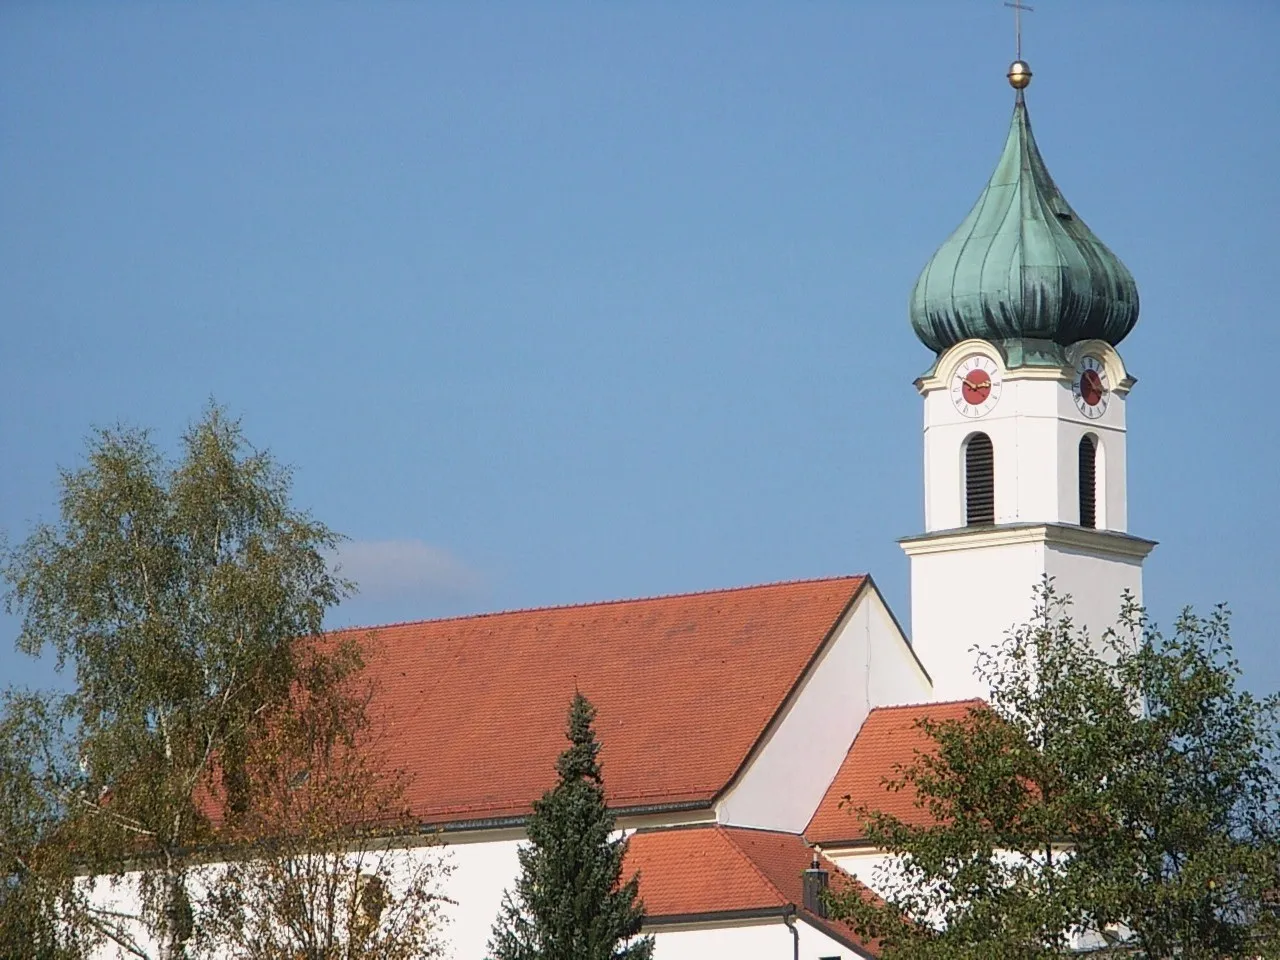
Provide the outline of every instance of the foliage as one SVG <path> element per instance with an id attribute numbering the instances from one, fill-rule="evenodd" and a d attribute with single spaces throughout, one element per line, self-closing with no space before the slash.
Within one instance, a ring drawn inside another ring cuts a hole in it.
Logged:
<path id="1" fill-rule="evenodd" d="M 207 811 L 199 802 L 216 788 L 232 808 L 242 807 L 245 784 L 240 759 L 264 711 L 286 699 L 295 681 L 295 642 L 318 634 L 325 613 L 350 587 L 329 571 L 324 554 L 339 540 L 329 529 L 289 505 L 290 477 L 267 453 L 249 449 L 238 424 L 213 407 L 184 434 L 181 459 L 167 463 L 146 432 L 126 429 L 101 430 L 91 438 L 86 465 L 61 474 L 60 519 L 42 526 L 6 557 L 7 607 L 22 616 L 18 647 L 34 655 L 48 648 L 75 671 L 75 689 L 52 707 L 70 722 L 71 741 L 43 784 L 56 795 L 62 843 L 88 872 L 114 874 L 139 866 L 144 923 L 165 958 L 180 957 L 194 931 L 188 878 L 192 848 L 213 838 Z M 67 920 L 85 919 L 135 957 L 147 956 L 147 937 L 129 935 L 116 917 L 102 911 L 81 916 L 73 910 Z M 23 896 L 37 887 L 27 873 Z"/>
<path id="2" fill-rule="evenodd" d="M 653 950 L 653 937 L 638 937 L 644 918 L 643 905 L 638 899 L 639 875 L 622 884 L 622 867 L 628 844 L 625 837 L 615 835 L 615 819 L 607 808 L 598 756 L 600 748 L 593 729 L 595 710 L 582 693 L 576 693 L 569 711 L 567 737 L 571 744 L 557 759 L 558 784 L 537 801 L 528 823 L 528 844 L 519 849 L 520 874 L 513 894 L 507 891 L 488 947 L 494 960 L 649 960 Z"/>
<path id="3" fill-rule="evenodd" d="M 980 656 L 978 673 L 991 689 L 989 706 L 974 707 L 963 720 L 921 722 L 935 749 L 919 753 L 888 787 L 912 791 L 928 825 L 915 825 L 875 811 L 860 810 L 869 842 L 898 855 L 875 883 L 884 901 L 849 894 L 835 898 L 832 911 L 883 943 L 885 958 L 1034 958 L 1056 956 L 1081 948 L 1142 958 L 1277 956 L 1280 940 L 1274 911 L 1280 851 L 1280 788 L 1276 771 L 1276 698 L 1257 699 L 1236 688 L 1240 668 L 1232 657 L 1228 616 L 1221 607 L 1206 619 L 1184 612 L 1170 638 L 1148 628 L 1130 601 L 1118 627 L 1096 643 L 1070 622 L 1068 603 L 1045 582 L 1033 622 L 1010 633 L 996 649 Z"/>
<path id="4" fill-rule="evenodd" d="M 75 895 L 75 869 L 64 843 L 61 826 L 64 806 L 55 787 L 61 774 L 57 742 L 53 734 L 58 725 L 50 715 L 46 701 L 36 695 L 5 693 L 0 722 L 0 960 L 70 960 L 85 953 L 92 940 L 76 934 L 81 925 L 61 922 L 81 902 Z"/>
<path id="5" fill-rule="evenodd" d="M 199 903 L 202 941 L 214 955 L 227 960 L 415 960 L 443 955 L 438 936 L 445 901 L 437 889 L 450 870 L 433 835 L 422 836 L 413 848 L 403 847 L 403 837 L 418 832 L 404 801 L 405 777 L 386 770 L 377 750 L 381 729 L 368 712 L 372 690 L 361 678 L 359 651 L 351 643 L 306 662 L 298 694 L 286 709 L 273 710 L 245 757 L 250 793 L 245 811 L 229 824 L 221 839 L 235 846 L 234 856 L 202 877 L 210 893 Z"/>

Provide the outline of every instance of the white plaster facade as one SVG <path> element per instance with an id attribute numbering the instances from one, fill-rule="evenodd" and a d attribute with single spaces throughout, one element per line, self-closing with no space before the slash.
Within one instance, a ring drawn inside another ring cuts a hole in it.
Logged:
<path id="1" fill-rule="evenodd" d="M 1069 349 L 1065 368 L 1008 369 L 1000 350 L 986 341 L 966 340 L 940 356 L 933 374 L 916 382 L 924 401 L 925 534 L 901 541 L 911 563 L 911 625 L 913 646 L 933 678 L 935 700 L 987 697 L 989 690 L 974 675 L 975 649 L 994 645 L 1009 629 L 1030 619 L 1036 589 L 1045 577 L 1052 577 L 1057 592 L 1072 596 L 1072 617 L 1095 637 L 1116 623 L 1126 593 L 1142 602 L 1142 563 L 1155 543 L 1127 535 L 1125 401 L 1133 382 L 1115 349 L 1100 341 L 1085 341 Z M 978 431 L 991 437 L 994 466 L 994 524 L 965 526 L 965 443 Z M 994 360 L 1003 383 L 998 403 L 982 417 L 964 416 L 951 400 L 951 385 L 959 364 L 975 354 Z M 1102 360 L 1110 387 L 1105 413 L 1092 420 L 1077 410 L 1071 387 L 1077 361 L 1086 354 Z M 1097 442 L 1097 528 L 1080 527 L 1079 444 L 1087 434 Z"/>
<path id="2" fill-rule="evenodd" d="M 676 925 L 655 929 L 655 960 L 710 960 L 714 958 L 753 960 L 790 960 L 796 947 L 793 935 L 781 915 L 764 918 Z M 799 957 L 803 960 L 854 960 L 862 956 L 801 918 L 795 922 L 795 929 L 799 936 Z"/>
<path id="3" fill-rule="evenodd" d="M 931 671 L 935 699 L 940 701 L 989 696 L 989 690 L 974 673 L 976 650 L 993 646 L 1014 626 L 1027 622 L 1033 610 L 1035 589 L 1045 575 L 1052 578 L 1059 593 L 1072 595 L 1072 619 L 1096 638 L 1118 621 L 1126 591 L 1139 603 L 1142 598 L 1142 563 L 1153 543 L 1107 532 L 1048 524 L 1033 524 L 1024 526 L 972 528 L 902 542 L 911 560 L 912 619 L 915 649 Z"/>
<path id="4" fill-rule="evenodd" d="M 1060 369 L 1039 367 L 1009 369 L 999 348 L 983 340 L 967 340 L 953 346 L 939 358 L 932 374 L 915 383 L 924 401 L 924 466 L 925 532 L 933 533 L 965 526 L 964 445 L 970 436 L 981 431 L 991 438 L 995 454 L 995 523 L 1079 523 L 1078 446 L 1085 434 L 1094 437 L 1101 449 L 1098 504 L 1099 527 L 1123 533 L 1127 528 L 1125 404 L 1133 381 L 1114 348 L 1102 341 L 1083 341 L 1067 350 L 1067 365 Z M 993 408 L 981 417 L 964 416 L 951 400 L 953 381 L 958 367 L 966 358 L 977 355 L 992 360 L 998 369 L 1003 388 Z M 1110 387 L 1105 412 L 1090 420 L 1075 405 L 1072 388 L 1076 363 L 1085 355 L 1102 360 Z"/>
<path id="5" fill-rule="evenodd" d="M 869 579 L 781 713 L 769 729 L 743 771 L 716 804 L 717 820 L 722 824 L 799 833 L 807 825 L 870 710 L 878 706 L 928 700 L 933 695 L 930 680 L 873 583 Z"/>
<path id="6" fill-rule="evenodd" d="M 521 841 L 510 830 L 502 831 L 479 831 L 452 839 L 445 851 L 451 871 L 439 891 L 455 902 L 446 909 L 447 919 L 442 933 L 449 960 L 483 960 L 504 892 L 513 883 L 518 873 L 517 851 Z M 730 919 L 700 918 L 684 922 L 656 924 L 645 932 L 655 935 L 655 960 L 702 960 L 709 957 L 732 957 L 744 960 L 787 960 L 792 957 L 796 942 L 786 922 L 783 908 Z M 795 918 L 801 960 L 852 960 L 863 956 L 805 919 L 802 914 Z M 137 875 L 127 875 L 116 882 L 98 879 L 95 889 L 97 904 L 127 915 L 138 915 Z M 138 923 L 126 924 L 146 956 L 159 957 L 159 946 Z M 128 960 L 137 956 L 116 945 L 106 944 L 95 954 L 95 960 Z M 438 855 L 418 848 L 405 851 L 407 857 Z M 192 880 L 197 891 L 201 880 L 199 874 Z"/>
<path id="7" fill-rule="evenodd" d="M 486 949 L 494 920 L 498 914 L 504 891 L 513 884 L 519 873 L 517 853 L 521 837 L 513 831 L 497 834 L 485 831 L 451 837 L 449 846 L 453 870 L 448 881 L 447 895 L 457 903 L 449 907 L 447 914 L 449 921 L 445 935 L 451 947 L 451 956 L 459 960 L 488 957 Z"/>
<path id="8" fill-rule="evenodd" d="M 885 870 L 890 868 L 897 858 L 872 847 L 823 848 L 823 854 L 841 869 L 864 884 L 877 893 L 882 893 L 881 879 Z"/>

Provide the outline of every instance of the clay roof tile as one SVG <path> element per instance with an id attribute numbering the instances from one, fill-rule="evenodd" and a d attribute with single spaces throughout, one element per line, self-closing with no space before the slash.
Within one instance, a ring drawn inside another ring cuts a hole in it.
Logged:
<path id="1" fill-rule="evenodd" d="M 867 579 L 856 576 L 740 588 L 693 594 L 501 613 L 346 631 L 366 644 L 368 672 L 374 684 L 373 714 L 386 720 L 385 762 L 412 775 L 407 797 L 415 817 L 426 823 L 497 820 L 528 814 L 532 801 L 555 783 L 554 758 L 563 750 L 566 710 L 576 687 L 598 706 L 597 729 L 609 802 L 614 808 L 708 804 L 732 781 Z"/>
<path id="2" fill-rule="evenodd" d="M 928 823 L 928 812 L 915 804 L 916 794 L 909 789 L 893 791 L 886 788 L 885 781 L 896 776 L 898 767 L 910 763 L 916 754 L 930 749 L 932 741 L 918 725 L 923 717 L 938 721 L 964 718 L 972 709 L 983 706 L 983 700 L 969 700 L 875 708 L 868 715 L 824 797 L 805 830 L 805 836 L 812 843 L 829 847 L 844 843 L 856 843 L 865 837 L 856 812 L 861 807 L 884 812 L 912 824 Z"/>
<path id="3" fill-rule="evenodd" d="M 814 850 L 797 834 L 714 825 L 644 831 L 632 835 L 623 876 L 640 873 L 640 892 L 650 921 L 697 917 L 702 919 L 716 914 L 796 906 L 805 919 L 862 952 L 869 953 L 871 948 L 842 923 L 826 920 L 803 909 L 802 872 L 811 865 Z M 858 884 L 826 858 L 819 860 L 835 889 Z"/>

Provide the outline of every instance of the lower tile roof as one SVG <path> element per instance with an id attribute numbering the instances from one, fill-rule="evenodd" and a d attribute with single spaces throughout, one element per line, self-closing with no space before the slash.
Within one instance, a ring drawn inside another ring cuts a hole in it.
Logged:
<path id="1" fill-rule="evenodd" d="M 844 923 L 828 920 L 804 909 L 802 874 L 812 863 L 814 851 L 802 836 L 794 834 L 709 824 L 704 826 L 658 829 L 632 834 L 623 876 L 640 871 L 640 891 L 649 921 L 714 920 L 716 914 L 738 914 L 796 905 L 799 916 L 855 949 L 869 955 L 873 950 Z M 859 883 L 823 857 L 821 867 L 829 872 L 832 886 L 837 889 Z"/>
<path id="2" fill-rule="evenodd" d="M 882 707 L 872 710 L 864 722 L 831 784 L 805 830 L 805 837 L 812 843 L 832 848 L 843 843 L 856 844 L 866 835 L 855 812 L 861 807 L 886 813 L 912 824 L 926 824 L 930 815 L 915 803 L 917 795 L 910 789 L 893 791 L 886 788 L 885 781 L 896 776 L 899 766 L 910 764 L 916 753 L 930 751 L 933 741 L 918 725 L 925 718 L 937 721 L 963 719 L 973 709 L 984 706 L 984 700 L 970 700 Z"/>

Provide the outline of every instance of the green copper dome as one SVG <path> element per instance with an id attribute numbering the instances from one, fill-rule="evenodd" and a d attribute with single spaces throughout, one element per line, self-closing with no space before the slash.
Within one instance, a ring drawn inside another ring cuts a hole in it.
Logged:
<path id="1" fill-rule="evenodd" d="M 1070 207 L 1049 174 L 1034 139 L 1024 99 L 1019 90 L 1007 141 L 996 169 L 973 209 L 927 264 L 916 283 L 910 302 L 910 319 L 917 336 L 937 354 L 968 337 L 1006 343 L 1009 354 L 1027 358 L 1060 354 L 1053 344 L 1064 346 L 1081 340 L 1099 338 L 1116 346 L 1132 329 L 1138 319 L 1139 301 L 1135 280 L 1121 261 L 1096 237 Z"/>

